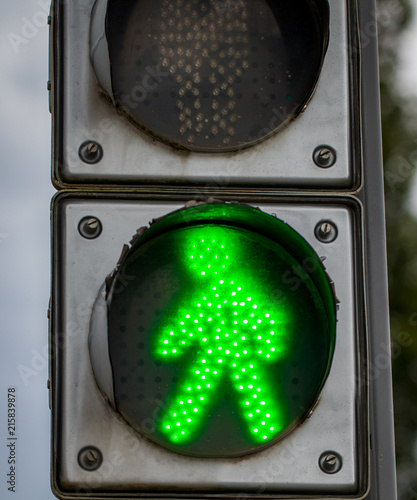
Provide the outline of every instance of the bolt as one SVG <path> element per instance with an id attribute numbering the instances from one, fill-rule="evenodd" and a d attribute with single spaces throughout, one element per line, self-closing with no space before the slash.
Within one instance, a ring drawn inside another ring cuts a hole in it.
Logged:
<path id="1" fill-rule="evenodd" d="M 328 221 L 320 221 L 316 226 L 315 231 L 315 235 L 318 240 L 324 243 L 331 243 L 337 238 L 338 234 L 337 228 L 332 222 Z"/>
<path id="2" fill-rule="evenodd" d="M 313 155 L 313 160 L 318 167 L 324 168 L 328 168 L 334 165 L 336 161 L 336 151 L 332 147 L 328 146 L 319 146 L 314 150 Z"/>
<path id="3" fill-rule="evenodd" d="M 101 466 L 103 459 L 101 452 L 96 447 L 89 446 L 80 450 L 78 454 L 78 463 L 83 469 L 88 471 L 92 471 L 96 470 Z"/>
<path id="4" fill-rule="evenodd" d="M 323 161 L 327 162 L 330 159 L 331 155 L 331 151 L 328 149 L 323 149 L 319 151 L 319 156 Z"/>
<path id="5" fill-rule="evenodd" d="M 100 221 L 96 217 L 90 216 L 82 218 L 78 226 L 79 233 L 86 239 L 94 239 L 101 235 L 102 229 L 102 225 Z"/>
<path id="6" fill-rule="evenodd" d="M 319 230 L 320 234 L 324 237 L 326 237 L 330 234 L 332 227 L 328 222 L 324 222 L 324 223 L 320 225 Z"/>
<path id="7" fill-rule="evenodd" d="M 96 451 L 92 449 L 86 452 L 85 459 L 88 463 L 92 465 L 96 463 L 98 459 L 98 455 Z"/>
<path id="8" fill-rule="evenodd" d="M 320 456 L 319 461 L 319 465 L 322 471 L 328 474 L 334 474 L 340 471 L 342 467 L 342 458 L 338 453 L 334 452 L 325 452 Z"/>
<path id="9" fill-rule="evenodd" d="M 94 164 L 99 162 L 103 156 L 103 150 L 101 146 L 97 142 L 93 141 L 87 141 L 80 145 L 79 151 L 79 155 L 81 159 L 84 163 L 90 164 Z"/>

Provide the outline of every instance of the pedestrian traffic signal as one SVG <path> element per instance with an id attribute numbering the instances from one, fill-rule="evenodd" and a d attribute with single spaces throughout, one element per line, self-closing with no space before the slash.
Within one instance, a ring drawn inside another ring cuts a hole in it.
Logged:
<path id="1" fill-rule="evenodd" d="M 60 191 L 53 200 L 51 331 L 52 489 L 59 498 L 225 498 L 364 499 L 393 500 L 385 451 L 390 449 L 390 426 L 381 424 L 390 412 L 390 401 L 380 411 L 381 396 L 390 384 L 386 374 L 371 383 L 366 372 L 388 333 L 380 313 L 384 308 L 383 208 L 379 166 L 375 70 L 375 55 L 357 43 L 371 12 L 373 0 L 167 0 L 53 0 L 51 16 L 51 109 L 53 116 L 52 182 Z"/>
<path id="2" fill-rule="evenodd" d="M 350 82 L 356 82 L 355 56 L 346 50 L 352 43 L 347 21 L 355 15 L 353 6 L 346 6 L 344 0 L 334 1 L 331 14 L 328 0 L 286 0 L 280 3 L 264 0 L 157 0 L 98 0 L 87 7 L 81 0 L 71 3 L 55 2 L 55 73 L 58 79 L 53 87 L 55 146 L 52 178 L 57 187 L 163 186 L 167 184 L 209 191 L 242 186 L 342 189 L 357 187 L 361 178 L 355 160 L 359 153 L 350 147 L 349 137 L 357 137 L 357 93 L 350 90 Z M 324 162 L 316 157 L 330 155 Z"/>
<path id="3" fill-rule="evenodd" d="M 243 0 L 228 2 L 191 0 L 151 2 L 146 0 L 129 2 L 109 0 L 105 11 L 104 2 L 96 2 L 93 12 L 90 47 L 93 65 L 99 82 L 114 102 L 129 119 L 154 136 L 181 149 L 208 152 L 234 151 L 247 147 L 267 138 L 298 115 L 308 101 L 317 83 L 327 46 L 329 26 L 329 7 L 327 1 L 288 0 L 279 4 L 262 0 L 248 2 Z M 276 106 L 282 113 L 270 128 L 270 109 Z"/>
<path id="4" fill-rule="evenodd" d="M 329 370 L 335 342 L 335 298 L 319 257 L 299 234 L 281 221 L 247 206 L 218 203 L 201 205 L 172 213 L 155 224 L 138 238 L 120 262 L 112 282 L 106 285 L 106 308 L 101 304 L 99 311 L 107 310 L 109 356 L 112 373 L 105 376 L 113 380 L 113 391 L 104 395 L 114 402 L 115 408 L 133 428 L 153 441 L 176 452 L 193 456 L 212 457 L 241 456 L 261 449 L 275 442 L 301 422 L 315 403 Z M 104 339 L 102 330 L 93 332 L 91 345 L 101 353 L 103 347 L 94 345 Z M 118 275 L 135 276 L 123 289 L 119 289 Z M 103 373 L 100 354 L 92 353 L 97 374 Z M 144 425 L 156 413 L 155 428 Z M 282 295 L 280 300 L 270 300 L 280 287 Z M 280 281 L 288 272 L 292 277 L 284 286 Z"/>
<path id="5" fill-rule="evenodd" d="M 317 498 L 329 493 L 353 497 L 366 488 L 366 389 L 358 380 L 358 364 L 364 363 L 365 339 L 361 316 L 363 309 L 356 288 L 362 281 L 357 252 L 359 247 L 360 207 L 351 198 L 329 198 L 324 204 L 312 196 L 254 206 L 214 200 L 188 203 L 147 200 L 133 193 L 61 192 L 54 201 L 54 272 L 53 320 L 56 378 L 54 406 L 56 459 L 54 473 L 54 492 L 64 498 L 85 493 L 118 498 L 122 492 L 140 496 L 157 492 L 161 496 L 197 494 L 245 494 L 256 496 L 256 492 L 285 498 L 288 491 L 301 496 L 315 492 Z M 306 468 L 312 470 L 308 476 L 301 474 Z"/>

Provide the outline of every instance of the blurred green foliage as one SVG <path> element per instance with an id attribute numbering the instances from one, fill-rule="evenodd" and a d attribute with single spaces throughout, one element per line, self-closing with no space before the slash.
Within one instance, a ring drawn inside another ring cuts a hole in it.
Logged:
<path id="1" fill-rule="evenodd" d="M 381 95 L 385 181 L 388 258 L 393 371 L 398 485 L 399 500 L 417 500 L 417 348 L 417 218 L 408 211 L 411 185 L 417 160 L 417 106 L 414 100 L 401 94 L 398 82 L 398 73 L 402 36 L 409 24 L 413 14 L 412 3 L 407 0 L 377 0 L 379 15 L 379 32 Z"/>

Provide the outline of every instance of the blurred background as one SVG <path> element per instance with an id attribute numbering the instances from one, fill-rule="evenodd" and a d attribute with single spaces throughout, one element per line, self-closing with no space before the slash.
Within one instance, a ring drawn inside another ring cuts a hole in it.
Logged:
<path id="1" fill-rule="evenodd" d="M 1 366 L 0 389 L 0 498 L 47 500 L 54 498 L 49 487 L 49 415 L 47 391 L 47 312 L 49 296 L 50 250 L 49 221 L 49 204 L 54 192 L 50 182 L 50 119 L 46 86 L 48 78 L 48 37 L 47 18 L 50 2 L 46 0 L 17 0 L 0 4 L 0 86 L 1 90 L 0 109 L 0 340 Z M 417 197 L 417 0 L 378 0 L 382 110 L 390 291 L 391 329 L 392 336 L 398 482 L 399 500 L 417 500 Z M 9 387 L 17 388 L 17 443 L 18 465 L 16 494 L 8 491 L 5 476 L 7 458 L 6 439 L 6 394 Z M 405 345 L 396 341 L 405 331 L 411 340 Z M 384 14 L 387 10 L 397 13 L 388 19 Z"/>

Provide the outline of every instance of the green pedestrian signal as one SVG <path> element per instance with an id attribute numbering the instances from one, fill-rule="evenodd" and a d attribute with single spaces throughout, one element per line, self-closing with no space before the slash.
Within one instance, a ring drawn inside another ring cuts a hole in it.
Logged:
<path id="1" fill-rule="evenodd" d="M 201 457 L 223 457 L 240 456 L 260 450 L 281 438 L 302 422 L 316 401 L 329 371 L 335 340 L 335 300 L 330 283 L 319 257 L 300 235 L 282 221 L 248 206 L 221 203 L 200 205 L 175 212 L 159 220 L 134 241 L 107 285 L 108 337 L 115 408 L 133 428 L 152 441 L 177 453 Z"/>
<path id="2" fill-rule="evenodd" d="M 250 276 L 245 276 L 239 268 L 242 257 L 242 235 L 231 233 L 227 227 L 198 227 L 184 238 L 185 247 L 190 249 L 188 259 L 184 261 L 196 290 L 193 299 L 184 301 L 181 292 L 171 303 L 155 333 L 155 357 L 163 362 L 179 362 L 186 360 L 183 375 L 172 394 L 168 407 L 158 426 L 161 433 L 174 443 L 188 443 L 203 429 L 216 400 L 215 395 L 224 383 L 226 390 L 232 392 L 240 414 L 254 443 L 267 442 L 282 429 L 282 411 L 274 398 L 266 363 L 282 358 L 286 352 L 289 319 L 285 311 L 269 312 L 275 309 L 267 303 L 263 309 L 264 299 L 262 285 Z M 193 352 L 198 352 L 197 356 L 187 356 Z"/>

